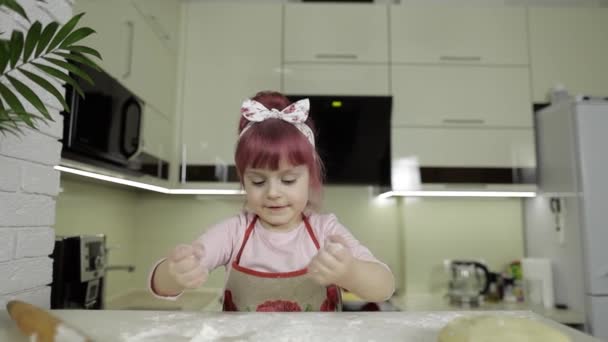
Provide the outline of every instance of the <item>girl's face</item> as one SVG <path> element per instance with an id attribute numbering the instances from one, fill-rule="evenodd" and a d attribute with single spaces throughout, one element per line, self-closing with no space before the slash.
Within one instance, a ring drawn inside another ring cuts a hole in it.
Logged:
<path id="1" fill-rule="evenodd" d="M 268 229 L 287 230 L 296 227 L 302 220 L 301 215 L 308 202 L 309 192 L 309 172 L 306 165 L 293 166 L 288 163 L 281 161 L 278 170 L 246 168 L 243 179 L 248 208 L 257 214 L 263 226 Z"/>

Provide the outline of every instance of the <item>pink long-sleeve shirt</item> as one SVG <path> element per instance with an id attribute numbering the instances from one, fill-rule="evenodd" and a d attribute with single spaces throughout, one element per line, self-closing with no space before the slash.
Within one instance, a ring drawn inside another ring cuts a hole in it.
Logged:
<path id="1" fill-rule="evenodd" d="M 290 272 L 305 268 L 316 254 L 317 250 L 306 229 L 304 222 L 294 229 L 284 232 L 265 229 L 258 219 L 252 233 L 244 248 L 240 261 L 240 266 L 263 272 Z M 204 255 L 201 265 L 210 271 L 221 266 L 226 267 L 226 278 L 232 267 L 232 262 L 236 257 L 243 240 L 245 232 L 254 215 L 250 213 L 243 213 L 220 222 L 212 227 L 195 240 L 204 247 Z M 340 235 L 344 237 L 354 258 L 364 261 L 377 262 L 389 269 L 385 264 L 381 262 L 340 223 L 334 214 L 319 214 L 313 213 L 308 216 L 311 227 L 322 249 L 330 235 Z M 163 260 L 161 260 L 153 267 L 150 278 L 157 265 Z M 171 299 L 178 297 L 161 297 Z M 147 283 L 151 286 L 151 280 Z"/>

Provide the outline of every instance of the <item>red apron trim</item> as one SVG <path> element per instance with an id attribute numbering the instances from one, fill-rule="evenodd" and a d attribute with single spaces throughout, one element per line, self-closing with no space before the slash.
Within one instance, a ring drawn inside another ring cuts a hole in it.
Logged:
<path id="1" fill-rule="evenodd" d="M 239 264 L 242 253 L 245 245 L 254 229 L 258 217 L 256 215 L 249 225 L 245 233 L 245 235 L 237 256 L 233 262 L 232 265 L 233 268 L 245 273 L 256 276 L 267 278 L 287 278 L 291 277 L 300 276 L 306 274 L 308 270 L 306 268 L 299 270 L 288 272 L 263 272 L 240 266 Z M 306 216 L 302 213 L 303 220 L 308 233 L 313 241 L 317 249 L 320 249 L 320 246 L 312 228 Z"/>
<path id="2" fill-rule="evenodd" d="M 289 272 L 264 272 L 255 270 L 240 266 L 235 261 L 231 264 L 233 268 L 247 274 L 265 278 L 286 278 L 304 275 L 307 273 L 307 268 L 295 271 Z"/>

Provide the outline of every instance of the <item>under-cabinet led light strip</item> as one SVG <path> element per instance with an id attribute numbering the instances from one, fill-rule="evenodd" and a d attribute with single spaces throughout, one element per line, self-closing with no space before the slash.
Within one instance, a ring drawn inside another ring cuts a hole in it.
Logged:
<path id="1" fill-rule="evenodd" d="M 241 195 L 245 193 L 241 190 L 233 189 L 170 189 L 154 185 L 133 181 L 86 171 L 63 166 L 55 166 L 54 168 L 59 171 L 96 179 L 100 180 L 124 185 L 138 188 L 162 193 L 167 194 L 181 194 L 204 195 Z"/>
<path id="2" fill-rule="evenodd" d="M 198 195 L 243 195 L 245 191 L 237 189 L 171 189 L 163 187 L 110 176 L 63 166 L 55 166 L 54 168 L 59 171 L 119 184 L 157 192 L 167 194 Z M 378 198 L 401 197 L 535 197 L 537 193 L 529 191 L 440 191 L 428 190 L 426 191 L 388 191 L 378 195 Z"/>
<path id="3" fill-rule="evenodd" d="M 535 197 L 537 193 L 529 191 L 457 191 L 442 191 L 429 190 L 425 191 L 388 191 L 378 195 L 379 198 L 400 197 Z"/>

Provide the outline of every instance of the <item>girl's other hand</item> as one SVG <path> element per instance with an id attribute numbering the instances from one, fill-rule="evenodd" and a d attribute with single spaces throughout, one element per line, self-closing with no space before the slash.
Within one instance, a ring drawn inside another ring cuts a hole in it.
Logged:
<path id="1" fill-rule="evenodd" d="M 208 271 L 201 262 L 204 256 L 204 249 L 202 245 L 194 243 L 193 245 L 181 244 L 174 248 L 169 255 L 168 259 L 168 269 L 171 276 L 179 285 L 187 289 L 194 289 L 199 287 L 208 279 Z"/>
<path id="2" fill-rule="evenodd" d="M 319 284 L 325 286 L 332 284 L 340 285 L 341 281 L 346 277 L 351 268 L 353 261 L 353 257 L 350 251 L 347 247 L 347 243 L 343 237 L 338 235 L 331 235 L 328 239 L 323 247 L 318 251 L 317 255 L 313 258 L 308 266 L 308 271 L 311 277 Z"/>

